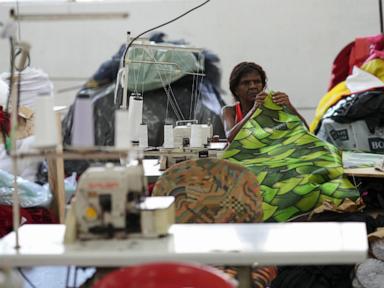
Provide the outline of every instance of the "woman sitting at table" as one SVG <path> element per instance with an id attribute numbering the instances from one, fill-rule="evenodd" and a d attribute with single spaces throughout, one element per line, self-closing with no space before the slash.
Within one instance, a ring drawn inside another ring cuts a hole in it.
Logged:
<path id="1" fill-rule="evenodd" d="M 222 114 L 226 135 L 229 143 L 231 142 L 241 128 L 249 119 L 256 110 L 259 107 L 263 104 L 265 97 L 269 94 L 265 93 L 267 78 L 266 74 L 261 66 L 252 62 L 241 62 L 232 69 L 229 82 L 231 92 L 237 103 L 223 107 Z M 308 127 L 304 119 L 297 111 L 291 103 L 287 94 L 280 92 L 274 92 L 272 96 L 273 102 L 279 105 L 284 105 L 289 108 L 290 111 L 299 116 L 306 126 Z"/>

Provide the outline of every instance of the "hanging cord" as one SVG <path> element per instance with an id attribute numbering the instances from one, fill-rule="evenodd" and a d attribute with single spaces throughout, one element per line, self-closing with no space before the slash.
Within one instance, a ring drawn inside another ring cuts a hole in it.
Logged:
<path id="1" fill-rule="evenodd" d="M 158 66 L 155 66 L 156 71 L 159 77 L 167 97 L 167 110 L 168 108 L 168 103 L 170 103 L 175 114 L 179 121 L 180 119 L 185 120 L 185 118 L 180 107 L 177 102 L 177 100 L 174 94 L 168 78 L 168 81 L 163 79 L 163 76 Z M 156 62 L 155 55 L 150 54 L 148 50 L 147 52 L 150 57 L 151 57 L 154 62 Z M 169 71 L 168 75 L 170 79 L 172 75 L 171 76 L 172 70 L 167 70 Z M 166 113 L 166 118 L 167 116 L 167 111 Z"/>
<path id="2" fill-rule="evenodd" d="M 379 0 L 379 8 L 380 24 L 380 30 L 381 34 L 384 34 L 383 19 L 383 13 L 382 0 Z"/>
<path id="3" fill-rule="evenodd" d="M 10 43 L 10 67 L 9 86 L 9 92 L 6 105 L 6 110 L 9 114 L 10 112 L 10 101 L 12 93 L 13 88 L 13 84 L 15 69 L 15 57 L 14 50 L 15 52 L 14 45 L 14 40 L 12 37 L 9 39 Z"/>
<path id="4" fill-rule="evenodd" d="M 145 78 L 144 69 L 144 65 L 141 65 L 139 72 L 140 72 L 139 74 L 139 78 L 141 81 L 141 95 L 143 98 L 144 92 L 144 76 Z M 142 60 L 144 60 L 145 51 L 143 49 L 142 54 Z M 144 102 L 144 99 L 143 100 Z"/>
<path id="5" fill-rule="evenodd" d="M 9 87 L 9 91 L 8 95 L 5 109 L 4 113 L 7 115 L 10 122 L 8 134 L 2 133 L 3 137 L 5 151 L 6 151 L 7 155 L 10 155 L 10 150 L 11 150 L 9 138 L 10 134 L 12 131 L 12 126 L 10 125 L 14 125 L 11 121 L 11 114 L 10 99 L 11 99 L 14 87 L 15 75 L 15 67 L 14 40 L 11 36 L 9 39 L 10 43 L 10 66 Z M 17 109 L 19 108 L 15 105 L 19 102 L 17 99 L 17 103 L 12 103 L 13 106 L 12 109 Z"/>
<path id="6" fill-rule="evenodd" d="M 205 58 L 203 52 L 200 56 L 199 61 L 200 69 L 199 67 L 198 74 L 196 79 L 195 96 L 195 102 L 193 108 L 193 115 L 194 119 L 196 119 L 197 113 L 197 106 L 201 99 L 201 88 L 203 81 L 204 75 L 203 77 Z"/>
<path id="7" fill-rule="evenodd" d="M 191 93 L 191 97 L 189 113 L 189 119 L 191 120 L 196 118 L 196 107 L 200 99 L 201 93 L 201 85 L 204 77 L 203 72 L 204 74 L 204 66 L 205 58 L 203 52 L 199 52 L 201 53 L 197 53 L 196 57 L 197 57 L 196 61 L 198 62 L 196 69 L 196 72 L 194 68 L 194 72 L 198 73 L 197 74 L 193 74 L 192 80 Z M 176 56 L 185 67 L 188 67 L 190 64 L 185 61 L 179 54 L 176 54 Z"/>
<path id="8" fill-rule="evenodd" d="M 21 268 L 17 268 L 17 270 L 18 270 L 20 274 L 23 278 L 28 284 L 31 288 L 37 288 L 37 286 L 35 286 L 29 278 L 25 275 L 23 270 Z"/>
<path id="9" fill-rule="evenodd" d="M 190 108 L 189 115 L 189 119 L 192 119 L 192 113 L 194 105 L 194 101 L 195 95 L 194 91 L 195 87 L 196 77 L 197 76 L 193 75 L 192 80 L 191 95 Z"/>
<path id="10" fill-rule="evenodd" d="M 133 38 L 127 46 L 123 54 L 123 58 L 122 56 L 123 62 L 123 66 L 125 66 L 125 62 L 124 60 L 129 49 L 132 45 L 134 41 L 135 41 L 142 36 L 147 33 L 162 27 L 167 25 L 181 18 L 195 10 L 203 6 L 209 2 L 210 2 L 210 0 L 206 0 L 206 1 L 192 8 L 180 15 L 172 19 L 171 20 L 157 26 L 147 30 L 141 33 L 137 36 Z"/>

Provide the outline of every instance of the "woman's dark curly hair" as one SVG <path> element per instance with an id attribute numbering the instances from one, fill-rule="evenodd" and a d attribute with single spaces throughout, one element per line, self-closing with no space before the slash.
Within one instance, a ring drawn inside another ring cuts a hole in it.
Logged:
<path id="1" fill-rule="evenodd" d="M 254 72 L 256 72 L 261 76 L 263 87 L 267 86 L 266 85 L 267 79 L 266 74 L 262 67 L 259 65 L 253 62 L 241 62 L 234 67 L 230 75 L 229 86 L 230 86 L 230 90 L 237 101 L 239 101 L 239 99 L 235 92 L 236 89 L 242 77 L 247 74 Z"/>

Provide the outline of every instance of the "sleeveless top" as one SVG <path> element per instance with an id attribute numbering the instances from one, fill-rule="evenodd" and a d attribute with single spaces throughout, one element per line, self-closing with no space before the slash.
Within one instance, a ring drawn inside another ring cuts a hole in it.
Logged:
<path id="1" fill-rule="evenodd" d="M 239 123 L 243 118 L 243 114 L 241 109 L 240 102 L 237 102 L 234 107 L 235 109 L 235 124 Z"/>

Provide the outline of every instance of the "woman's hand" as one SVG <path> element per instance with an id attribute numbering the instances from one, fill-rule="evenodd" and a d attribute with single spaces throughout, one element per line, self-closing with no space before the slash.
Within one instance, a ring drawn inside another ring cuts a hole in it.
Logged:
<path id="1" fill-rule="evenodd" d="M 275 104 L 289 106 L 287 107 L 292 107 L 292 106 L 289 99 L 288 95 L 282 92 L 275 92 L 272 96 L 272 100 Z"/>
<path id="2" fill-rule="evenodd" d="M 254 108 L 255 107 L 259 107 L 263 104 L 265 99 L 268 94 L 263 91 L 256 95 L 255 100 Z"/>

